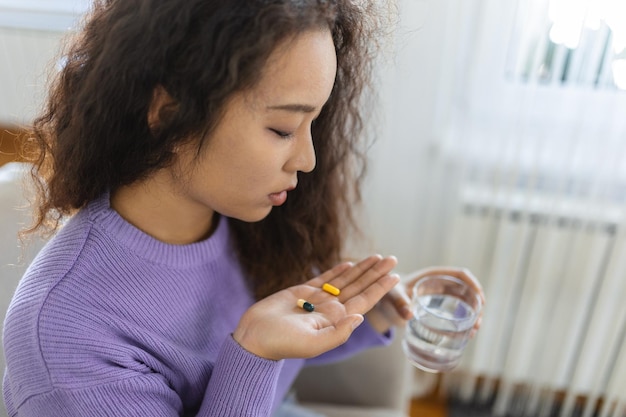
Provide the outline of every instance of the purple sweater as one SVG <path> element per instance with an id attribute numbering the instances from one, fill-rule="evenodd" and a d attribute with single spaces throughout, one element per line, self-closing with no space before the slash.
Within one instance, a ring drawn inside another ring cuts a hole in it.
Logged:
<path id="1" fill-rule="evenodd" d="M 73 217 L 39 254 L 21 281 L 8 311 L 4 331 L 4 339 L 7 368 L 3 388 L 6 407 L 11 417 L 82 416 L 269 416 L 281 401 L 304 363 L 336 361 L 367 347 L 389 343 L 389 337 L 381 336 L 366 324 L 359 327 L 346 344 L 313 360 L 267 360 L 247 352 L 234 341 L 231 335 L 243 313 L 254 301 L 232 249 L 227 219 L 222 216 L 214 234 L 208 240 L 188 245 L 172 245 L 157 241 L 129 224 L 110 208 L 107 194 Z"/>

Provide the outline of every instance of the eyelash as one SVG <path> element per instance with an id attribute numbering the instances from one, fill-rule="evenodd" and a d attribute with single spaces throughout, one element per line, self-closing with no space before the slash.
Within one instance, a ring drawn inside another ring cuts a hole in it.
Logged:
<path id="1" fill-rule="evenodd" d="M 281 138 L 286 139 L 288 139 L 292 137 L 293 135 L 293 133 L 289 133 L 281 131 L 276 129 L 272 129 L 270 128 L 271 131 Z"/>

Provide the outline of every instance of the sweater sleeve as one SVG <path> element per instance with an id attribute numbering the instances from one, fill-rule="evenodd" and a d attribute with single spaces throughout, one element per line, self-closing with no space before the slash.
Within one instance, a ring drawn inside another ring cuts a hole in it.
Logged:
<path id="1" fill-rule="evenodd" d="M 224 344 L 213 372 L 199 416 L 246 417 L 267 416 L 271 414 L 279 374 L 284 361 L 275 361 L 261 358 L 243 349 L 233 338 L 229 337 Z"/>
<path id="2" fill-rule="evenodd" d="M 199 417 L 265 417 L 270 416 L 275 394 L 276 384 L 283 362 L 264 359 L 256 356 L 244 350 L 230 337 L 225 341 L 215 366 L 201 406 L 199 410 L 183 410 L 182 402 L 178 394 L 169 387 L 165 378 L 156 373 L 133 377 L 79 389 L 65 389 L 59 388 L 31 397 L 9 414 L 24 417 L 54 417 L 62 415 L 68 417 L 90 416 L 97 417 L 113 416 L 136 417 L 172 417 L 184 415 L 195 415 Z"/>

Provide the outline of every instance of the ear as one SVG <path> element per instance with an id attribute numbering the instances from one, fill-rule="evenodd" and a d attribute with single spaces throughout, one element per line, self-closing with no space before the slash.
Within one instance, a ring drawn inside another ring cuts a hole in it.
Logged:
<path id="1" fill-rule="evenodd" d="M 169 120 L 178 107 L 176 100 L 168 93 L 162 85 L 158 85 L 153 89 L 152 97 L 148 111 L 147 117 L 148 127 L 153 133 L 159 131 Z"/>

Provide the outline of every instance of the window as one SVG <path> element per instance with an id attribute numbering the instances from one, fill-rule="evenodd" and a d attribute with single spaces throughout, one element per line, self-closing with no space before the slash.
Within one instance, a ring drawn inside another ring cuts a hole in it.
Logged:
<path id="1" fill-rule="evenodd" d="M 526 3 L 522 2 L 518 14 L 518 20 L 513 36 L 515 52 L 509 56 L 507 75 L 514 80 L 535 81 L 545 84 L 560 84 L 626 90 L 626 3 L 622 0 L 534 0 Z"/>
<path id="2" fill-rule="evenodd" d="M 626 3 L 622 0 L 486 0 L 473 3 L 472 13 L 461 14 L 454 59 L 454 76 L 450 82 L 452 95 L 441 107 L 448 118 L 443 129 L 444 145 L 437 144 L 450 159 L 450 165 L 462 164 L 466 181 L 476 185 L 525 193 L 541 193 L 556 198 L 594 199 L 613 204 L 624 204 L 626 200 L 626 166 L 623 162 L 626 155 L 626 118 L 622 115 L 626 106 L 625 82 L 626 50 Z M 463 0 L 453 1 L 455 6 Z"/>

